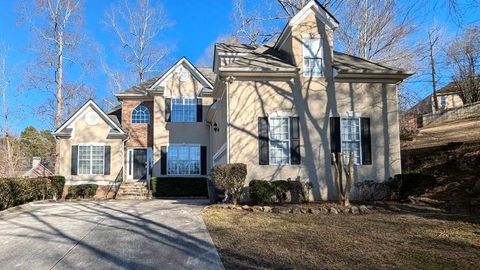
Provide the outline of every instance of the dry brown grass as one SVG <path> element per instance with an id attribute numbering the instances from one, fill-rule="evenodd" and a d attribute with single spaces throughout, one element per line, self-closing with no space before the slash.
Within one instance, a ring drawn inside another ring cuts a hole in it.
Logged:
<path id="1" fill-rule="evenodd" d="M 421 215 L 417 213 L 402 214 L 396 213 L 381 213 L 366 215 L 336 215 L 279 214 L 250 212 L 210 207 L 204 210 L 203 217 L 224 264 L 227 269 L 392 269 L 477 269 L 480 264 L 480 217 L 473 217 L 466 221 L 460 221 L 457 217 L 449 215 Z"/>
<path id="2" fill-rule="evenodd" d="M 419 132 L 413 141 L 408 141 L 402 142 L 402 149 L 413 149 L 431 147 L 445 145 L 452 142 L 465 142 L 480 141 L 480 116 L 479 116 L 469 118 L 452 120 L 430 125 L 419 130 Z"/>

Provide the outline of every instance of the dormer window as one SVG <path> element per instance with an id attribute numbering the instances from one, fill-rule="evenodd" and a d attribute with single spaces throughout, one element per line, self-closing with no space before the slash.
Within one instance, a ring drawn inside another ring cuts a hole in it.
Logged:
<path id="1" fill-rule="evenodd" d="M 302 38 L 303 44 L 303 73 L 305 77 L 323 77 L 323 49 L 321 43 L 321 38 Z"/>

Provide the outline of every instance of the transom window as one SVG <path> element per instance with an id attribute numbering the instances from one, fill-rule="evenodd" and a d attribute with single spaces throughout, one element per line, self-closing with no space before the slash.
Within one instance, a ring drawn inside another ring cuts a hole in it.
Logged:
<path id="1" fill-rule="evenodd" d="M 137 106 L 132 112 L 132 117 L 131 122 L 134 124 L 149 124 L 150 122 L 150 114 L 149 110 L 146 106 L 140 105 L 141 106 Z"/>
<path id="2" fill-rule="evenodd" d="M 270 164 L 279 165 L 286 164 L 290 164 L 290 145 L 289 122 L 289 117 L 269 117 L 269 152 Z"/>
<path id="3" fill-rule="evenodd" d="M 196 122 L 196 108 L 197 102 L 195 98 L 173 98 L 172 100 L 171 117 L 171 121 L 174 122 Z"/>
<path id="4" fill-rule="evenodd" d="M 302 40 L 304 45 L 303 48 L 303 70 L 304 76 L 309 77 L 323 77 L 323 50 L 321 44 L 321 38 L 306 38 Z"/>
<path id="5" fill-rule="evenodd" d="M 349 161 L 349 157 L 351 151 L 354 155 L 354 165 L 361 165 L 361 139 L 360 122 L 360 118 L 356 117 L 348 117 L 346 118 L 341 118 L 341 148 L 344 153 L 344 160 L 347 164 Z"/>
<path id="6" fill-rule="evenodd" d="M 188 145 L 170 145 L 168 148 L 167 162 L 168 174 L 173 175 L 200 175 L 200 146 Z"/>
<path id="7" fill-rule="evenodd" d="M 104 175 L 104 163 L 105 155 L 104 146 L 80 145 L 78 148 L 78 173 L 82 175 Z"/>

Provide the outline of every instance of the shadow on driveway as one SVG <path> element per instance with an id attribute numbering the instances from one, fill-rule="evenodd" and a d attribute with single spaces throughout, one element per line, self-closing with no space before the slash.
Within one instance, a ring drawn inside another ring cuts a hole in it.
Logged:
<path id="1" fill-rule="evenodd" d="M 72 202 L 34 205 L 20 213 L 11 213 L 0 217 L 0 253 L 1 269 L 158 269 L 223 269 L 220 259 L 201 217 L 200 212 L 206 201 L 194 200 L 152 200 L 146 201 Z"/>

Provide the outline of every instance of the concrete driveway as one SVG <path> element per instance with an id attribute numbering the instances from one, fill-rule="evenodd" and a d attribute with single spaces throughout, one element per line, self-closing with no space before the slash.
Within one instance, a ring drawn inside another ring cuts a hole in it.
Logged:
<path id="1" fill-rule="evenodd" d="M 222 263 L 201 217 L 200 212 L 206 202 L 197 200 L 153 200 L 145 201 L 67 202 L 29 205 L 23 209 L 0 214 L 0 269 L 223 269 Z"/>

